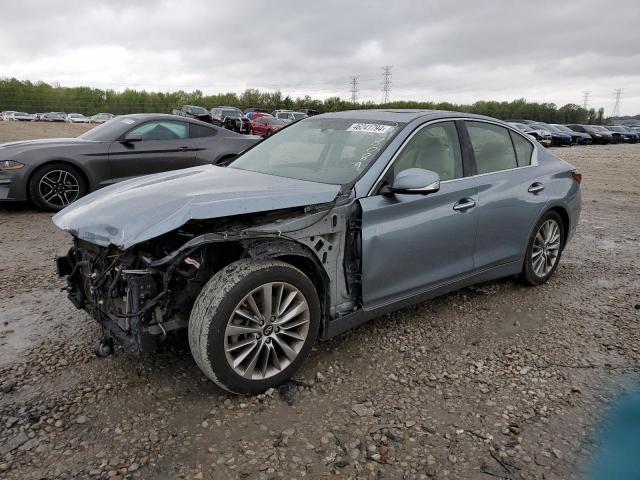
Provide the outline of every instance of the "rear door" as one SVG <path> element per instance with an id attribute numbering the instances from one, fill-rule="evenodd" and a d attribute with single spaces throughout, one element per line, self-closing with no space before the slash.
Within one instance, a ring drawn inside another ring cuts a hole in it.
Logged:
<path id="1" fill-rule="evenodd" d="M 362 294 L 365 307 L 376 307 L 424 292 L 472 272 L 478 214 L 477 213 L 478 192 L 476 181 L 464 164 L 456 125 L 452 120 L 428 125 L 418 129 L 396 155 L 383 183 L 391 183 L 395 175 L 408 168 L 421 168 L 437 172 L 441 177 L 440 191 L 426 195 L 412 194 L 383 194 L 378 191 L 360 200 L 362 211 Z"/>
<path id="2" fill-rule="evenodd" d="M 530 233 L 541 213 L 547 200 L 543 178 L 533 155 L 535 151 L 533 143 L 520 134 L 493 123 L 478 121 L 465 121 L 473 151 L 477 172 L 477 182 L 479 199 L 478 212 L 478 229 L 474 262 L 477 271 L 508 263 L 523 260 Z"/>
<path id="3" fill-rule="evenodd" d="M 130 135 L 139 135 L 143 140 L 129 143 L 118 141 L 112 143 L 109 150 L 109 159 L 112 175 L 112 183 L 137 176 L 191 167 L 198 164 L 196 156 L 196 146 L 194 140 L 189 137 L 188 122 L 169 120 L 153 120 L 141 124 L 126 133 Z"/>

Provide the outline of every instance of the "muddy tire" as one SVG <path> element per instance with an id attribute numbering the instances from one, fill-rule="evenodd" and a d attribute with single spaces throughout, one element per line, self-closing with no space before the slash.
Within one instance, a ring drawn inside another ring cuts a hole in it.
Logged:
<path id="1" fill-rule="evenodd" d="M 528 242 L 525 259 L 521 276 L 524 283 L 534 286 L 543 284 L 553 275 L 559 264 L 564 244 L 565 233 L 564 231 L 565 227 L 562 219 L 558 213 L 554 211 L 549 211 L 538 221 Z"/>
<path id="2" fill-rule="evenodd" d="M 256 394 L 278 385 L 292 376 L 307 357 L 317 337 L 321 313 L 319 299 L 314 285 L 306 275 L 292 265 L 276 260 L 255 261 L 250 259 L 243 259 L 230 264 L 215 274 L 207 283 L 197 298 L 190 316 L 188 333 L 191 352 L 199 367 L 207 377 L 226 390 L 240 394 Z"/>

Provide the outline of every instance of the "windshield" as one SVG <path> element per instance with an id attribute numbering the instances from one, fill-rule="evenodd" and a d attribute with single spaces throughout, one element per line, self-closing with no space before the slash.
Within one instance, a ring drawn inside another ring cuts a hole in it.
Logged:
<path id="1" fill-rule="evenodd" d="M 233 117 L 235 118 L 240 117 L 242 116 L 240 112 L 237 110 L 229 109 L 225 109 L 223 110 L 222 111 L 222 116 L 225 117 Z"/>
<path id="2" fill-rule="evenodd" d="M 347 184 L 354 180 L 374 161 L 400 128 L 397 123 L 378 121 L 374 123 L 365 123 L 354 119 L 332 118 L 311 118 L 291 125 L 269 139 L 260 143 L 235 160 L 228 168 L 234 168 L 290 178 L 330 184 Z"/>
<path id="3" fill-rule="evenodd" d="M 121 117 L 119 118 L 113 118 L 89 130 L 78 137 L 86 140 L 101 141 L 113 141 L 119 137 L 124 131 L 134 126 L 138 121 L 136 118 Z"/>
<path id="4" fill-rule="evenodd" d="M 67 115 L 72 118 L 80 118 L 84 116 L 80 114 L 71 113 L 73 114 L 71 114 Z"/>
<path id="5" fill-rule="evenodd" d="M 266 117 L 263 118 L 263 123 L 270 125 L 285 125 L 285 122 L 282 120 L 278 118 Z"/>
<path id="6" fill-rule="evenodd" d="M 207 110 L 202 107 L 194 106 L 189 106 L 188 108 L 187 106 L 187 111 L 189 114 L 198 115 L 206 115 L 210 113 Z"/>
<path id="7" fill-rule="evenodd" d="M 27 116 L 31 115 L 25 112 L 18 112 L 13 115 L 20 116 Z"/>
<path id="8" fill-rule="evenodd" d="M 608 131 L 621 132 L 625 132 L 627 131 L 622 128 L 617 126 L 607 126 L 606 129 L 610 130 Z"/>
<path id="9" fill-rule="evenodd" d="M 554 125 L 554 126 L 558 131 L 572 133 L 572 130 L 569 128 L 565 126 L 561 125 Z"/>
<path id="10" fill-rule="evenodd" d="M 299 120 L 303 119 L 307 117 L 307 115 L 303 113 L 293 113 L 293 116 L 295 120 Z"/>

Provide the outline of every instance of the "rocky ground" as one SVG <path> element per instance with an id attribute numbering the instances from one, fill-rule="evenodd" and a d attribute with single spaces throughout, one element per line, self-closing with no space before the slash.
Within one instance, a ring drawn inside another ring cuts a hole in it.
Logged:
<path id="1" fill-rule="evenodd" d="M 582 478 L 597 447 L 598 428 L 609 401 L 636 377 L 640 355 L 638 323 L 640 316 L 640 145 L 557 148 L 553 152 L 575 164 L 583 174 L 583 215 L 577 232 L 551 282 L 539 288 L 527 288 L 510 279 L 483 284 L 378 319 L 330 341 L 318 344 L 295 381 L 256 397 L 232 396 L 220 390 L 201 374 L 190 355 L 186 338 L 178 337 L 157 354 L 137 358 L 117 351 L 115 356 L 100 360 L 92 354 L 100 331 L 87 315 L 74 309 L 59 290 L 63 283 L 54 276 L 52 258 L 65 252 L 69 239 L 50 224 L 51 215 L 16 206 L 0 213 L 0 479 L 73 478 L 189 478 L 193 479 L 316 478 L 561 479 Z M 0 141 L 10 136 L 0 123 Z"/>

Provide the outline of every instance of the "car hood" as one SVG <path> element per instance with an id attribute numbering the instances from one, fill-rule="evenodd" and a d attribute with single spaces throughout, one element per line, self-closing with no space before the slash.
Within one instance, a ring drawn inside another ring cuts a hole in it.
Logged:
<path id="1" fill-rule="evenodd" d="M 94 143 L 93 141 L 76 138 L 59 138 L 55 139 L 43 139 L 20 141 L 5 143 L 0 143 L 0 156 L 4 157 L 6 153 L 16 154 L 31 150 L 54 147 L 66 147 L 80 145 L 85 145 L 88 143 Z"/>
<path id="2" fill-rule="evenodd" d="M 55 225 L 81 239 L 103 246 L 111 244 L 126 248 L 176 229 L 193 219 L 209 219 L 331 202 L 341 190 L 339 185 L 324 184 L 286 178 L 237 169 L 208 165 L 140 177 L 113 185 L 97 191 L 75 202 L 54 216 L 53 221 Z"/>

